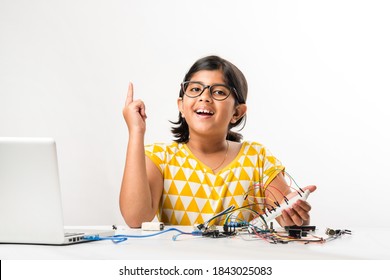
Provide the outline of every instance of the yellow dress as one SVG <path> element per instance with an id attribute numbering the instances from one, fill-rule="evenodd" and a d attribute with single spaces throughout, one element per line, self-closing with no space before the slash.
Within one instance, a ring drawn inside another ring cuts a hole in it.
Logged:
<path id="1" fill-rule="evenodd" d="M 176 225 L 191 225 L 203 223 L 218 213 L 233 205 L 236 209 L 241 207 L 248 208 L 261 212 L 265 204 L 270 203 L 264 200 L 264 194 L 271 181 L 276 177 L 278 173 L 284 170 L 284 166 L 260 143 L 245 141 L 235 159 L 225 167 L 215 174 L 212 170 L 197 159 L 188 148 L 186 144 L 174 142 L 170 144 L 157 143 L 145 146 L 145 153 L 156 165 L 162 173 L 164 180 L 163 192 L 159 207 L 158 216 L 159 220 L 167 224 Z M 237 211 L 235 219 L 249 221 L 253 218 L 253 211 Z M 213 222 L 220 224 L 224 217 Z"/>

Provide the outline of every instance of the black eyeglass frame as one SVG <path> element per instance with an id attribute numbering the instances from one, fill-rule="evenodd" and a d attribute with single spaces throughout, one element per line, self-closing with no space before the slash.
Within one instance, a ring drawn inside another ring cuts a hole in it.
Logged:
<path id="1" fill-rule="evenodd" d="M 212 99 L 216 100 L 217 101 L 222 101 L 227 99 L 231 94 L 233 92 L 236 96 L 238 99 L 238 95 L 236 89 L 225 84 L 218 84 L 206 85 L 200 82 L 196 81 L 186 81 L 181 83 L 181 89 L 184 95 L 185 95 L 190 98 L 194 98 L 198 97 L 202 95 L 206 89 L 210 89 L 215 86 L 223 86 L 230 90 L 228 95 L 227 95 L 222 99 L 216 99 L 213 95 L 211 91 L 210 90 Z M 190 96 L 186 94 L 185 86 L 191 83 L 198 84 L 202 86 L 204 88 L 198 94 L 194 96 Z"/>

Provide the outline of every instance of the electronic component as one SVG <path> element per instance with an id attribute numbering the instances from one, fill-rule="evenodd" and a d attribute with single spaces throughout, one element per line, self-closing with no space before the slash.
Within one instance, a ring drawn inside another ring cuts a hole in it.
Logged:
<path id="1" fill-rule="evenodd" d="M 299 239 L 303 237 L 307 237 L 309 231 L 314 231 L 316 227 L 314 226 L 286 226 L 285 229 L 288 232 L 288 236 L 293 238 L 297 238 Z"/>
<path id="2" fill-rule="evenodd" d="M 307 236 L 307 232 L 303 231 L 300 229 L 289 229 L 288 232 L 288 236 L 293 238 L 297 238 L 299 239 L 303 237 L 306 237 Z"/>
<path id="3" fill-rule="evenodd" d="M 281 215 L 283 210 L 287 209 L 293 204 L 297 201 L 300 200 L 306 201 L 310 193 L 310 190 L 304 190 L 306 191 L 302 194 L 298 193 L 300 195 L 297 195 L 283 203 L 278 207 L 270 209 L 266 209 L 264 214 L 260 216 L 262 216 L 262 218 L 258 217 L 252 220 L 251 224 L 255 226 L 259 226 L 263 225 L 263 221 L 268 222 L 272 220 Z"/>
<path id="4" fill-rule="evenodd" d="M 295 226 L 286 226 L 284 227 L 286 231 L 291 230 L 295 230 L 299 229 L 297 230 L 308 231 L 314 231 L 316 230 L 316 226 L 307 225 L 299 226 L 293 225 Z"/>
<path id="5" fill-rule="evenodd" d="M 203 223 L 201 224 L 195 224 L 194 227 L 196 230 L 203 230 L 205 227 Z"/>
<path id="6" fill-rule="evenodd" d="M 237 234 L 237 232 L 236 231 L 231 229 L 227 231 L 220 231 L 217 229 L 209 229 L 202 232 L 202 236 L 204 237 L 221 238 L 233 236 Z"/>
<path id="7" fill-rule="evenodd" d="M 348 234 L 351 235 L 352 233 L 351 231 L 346 229 L 342 230 L 338 229 L 335 230 L 330 228 L 327 228 L 325 232 L 329 237 L 338 238 L 336 237 L 340 236 L 344 234 Z"/>
<path id="8" fill-rule="evenodd" d="M 333 240 L 334 240 L 345 234 L 347 234 L 351 235 L 353 233 L 349 230 L 345 229 L 344 230 L 327 228 L 325 231 L 326 235 L 328 235 L 328 237 L 324 240 L 327 242 Z"/>
<path id="9" fill-rule="evenodd" d="M 141 228 L 142 230 L 147 231 L 159 231 L 164 229 L 164 223 L 160 222 L 143 222 Z"/>
<path id="10" fill-rule="evenodd" d="M 228 232 L 235 231 L 237 229 L 243 228 L 248 226 L 249 224 L 247 222 L 243 221 L 244 222 L 229 222 L 224 224 L 223 227 L 224 232 Z"/>

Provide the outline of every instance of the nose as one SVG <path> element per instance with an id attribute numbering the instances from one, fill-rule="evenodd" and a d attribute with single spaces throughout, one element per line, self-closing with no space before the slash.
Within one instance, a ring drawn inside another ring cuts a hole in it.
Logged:
<path id="1" fill-rule="evenodd" d="M 212 100 L 211 86 L 209 85 L 207 86 L 205 86 L 202 92 L 199 96 L 199 101 L 202 101 L 211 102 Z M 206 90 L 208 91 L 208 94 L 205 94 Z"/>

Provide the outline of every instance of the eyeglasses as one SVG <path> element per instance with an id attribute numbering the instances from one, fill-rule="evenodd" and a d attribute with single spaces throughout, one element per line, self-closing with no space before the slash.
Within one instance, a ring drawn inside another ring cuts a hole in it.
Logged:
<path id="1" fill-rule="evenodd" d="M 235 89 L 223 84 L 204 85 L 203 83 L 194 81 L 186 81 L 181 84 L 182 91 L 183 91 L 185 95 L 191 98 L 194 98 L 199 96 L 208 88 L 211 94 L 211 97 L 215 100 L 222 101 L 228 98 L 232 91 L 235 92 Z"/>

